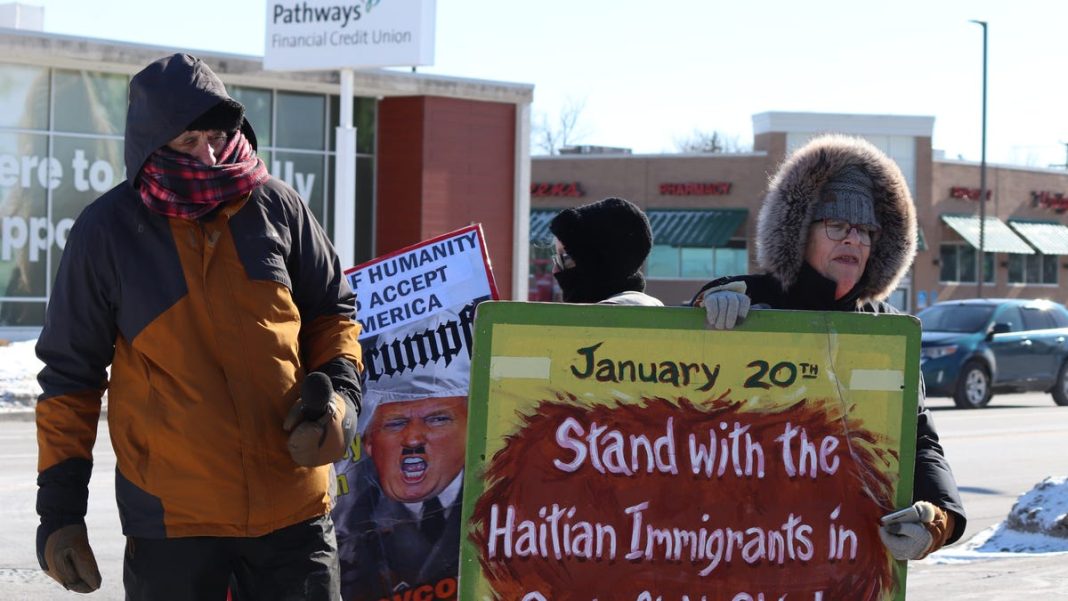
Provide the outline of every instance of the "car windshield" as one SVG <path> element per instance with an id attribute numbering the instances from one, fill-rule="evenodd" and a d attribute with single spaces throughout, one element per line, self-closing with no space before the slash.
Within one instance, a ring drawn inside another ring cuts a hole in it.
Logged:
<path id="1" fill-rule="evenodd" d="M 922 311 L 918 315 L 924 331 L 935 331 L 968 333 L 980 331 L 988 322 L 995 307 L 987 305 L 936 305 Z"/>

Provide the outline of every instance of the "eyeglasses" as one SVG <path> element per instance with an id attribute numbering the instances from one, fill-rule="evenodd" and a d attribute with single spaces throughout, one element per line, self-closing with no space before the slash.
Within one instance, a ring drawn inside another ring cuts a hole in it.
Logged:
<path id="1" fill-rule="evenodd" d="M 575 265 L 574 261 L 570 255 L 565 252 L 561 252 L 559 253 L 554 253 L 552 257 L 553 263 L 557 270 L 562 271 L 570 268 Z"/>
<path id="2" fill-rule="evenodd" d="M 878 239 L 879 229 L 867 225 L 855 224 L 838 220 L 824 220 L 823 222 L 826 235 L 831 241 L 840 241 L 846 239 L 849 235 L 850 231 L 856 231 L 860 244 L 864 246 L 870 246 L 872 242 Z"/>

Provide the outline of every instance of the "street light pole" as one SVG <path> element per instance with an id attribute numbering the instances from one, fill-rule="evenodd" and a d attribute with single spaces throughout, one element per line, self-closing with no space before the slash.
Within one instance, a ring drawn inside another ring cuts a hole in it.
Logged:
<path id="1" fill-rule="evenodd" d="M 983 285 L 985 277 L 985 206 L 987 197 L 986 178 L 986 149 L 987 127 L 987 36 L 988 26 L 987 21 L 971 20 L 971 22 L 978 24 L 982 27 L 983 39 L 982 80 L 982 112 L 981 143 L 980 182 L 980 195 L 979 199 L 980 217 L 978 260 L 978 274 L 977 297 L 983 298 Z"/>

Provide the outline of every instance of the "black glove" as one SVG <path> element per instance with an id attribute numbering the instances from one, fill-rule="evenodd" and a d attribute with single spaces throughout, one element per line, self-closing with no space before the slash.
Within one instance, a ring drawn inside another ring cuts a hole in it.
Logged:
<path id="1" fill-rule="evenodd" d="M 36 548 L 39 564 L 47 574 L 69 590 L 85 593 L 97 590 L 101 584 L 101 578 L 94 555 L 89 545 L 84 518 L 87 509 L 88 485 L 92 468 L 91 460 L 83 458 L 69 458 L 44 470 L 37 477 L 38 489 L 36 508 L 42 519 L 37 531 Z"/>

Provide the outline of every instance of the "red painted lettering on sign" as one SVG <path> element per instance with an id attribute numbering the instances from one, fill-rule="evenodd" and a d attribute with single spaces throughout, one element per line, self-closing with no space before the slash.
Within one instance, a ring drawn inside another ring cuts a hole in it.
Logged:
<path id="1" fill-rule="evenodd" d="M 537 182 L 531 184 L 530 189 L 531 196 L 544 197 L 581 197 L 585 196 L 585 192 L 579 182 Z"/>
<path id="2" fill-rule="evenodd" d="M 726 195 L 730 193 L 731 186 L 731 182 L 686 182 L 682 183 L 660 183 L 659 190 L 661 195 L 674 196 L 699 196 Z"/>
<path id="3" fill-rule="evenodd" d="M 394 593 L 390 598 L 383 597 L 378 601 L 455 601 L 457 593 L 457 580 L 454 578 L 445 578 L 432 585 L 428 584 L 421 585 L 413 588 L 409 587 L 401 592 Z"/>
<path id="4" fill-rule="evenodd" d="M 956 187 L 951 187 L 950 192 L 951 198 L 962 199 L 975 200 L 977 201 L 981 195 L 981 190 L 977 188 L 970 188 L 958 186 Z M 986 192 L 986 196 L 987 200 L 990 200 L 992 196 L 992 191 L 988 189 Z"/>
<path id="5" fill-rule="evenodd" d="M 1068 209 L 1068 195 L 1060 192 L 1038 191 L 1032 191 L 1032 206 L 1052 209 L 1058 212 L 1063 212 Z"/>

